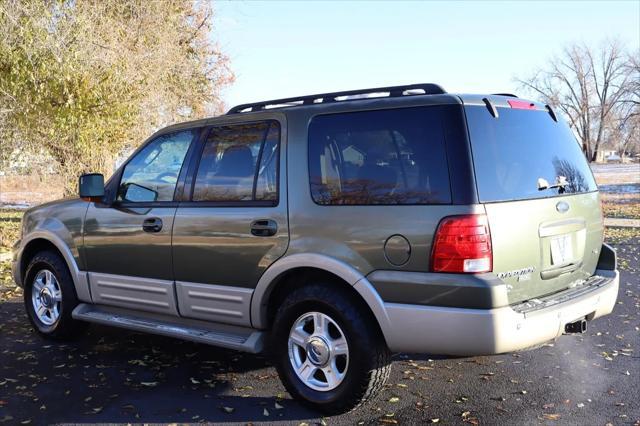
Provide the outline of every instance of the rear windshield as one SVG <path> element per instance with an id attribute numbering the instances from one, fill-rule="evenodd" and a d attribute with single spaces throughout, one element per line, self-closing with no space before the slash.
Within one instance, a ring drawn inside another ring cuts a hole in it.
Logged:
<path id="1" fill-rule="evenodd" d="M 316 116 L 309 125 L 309 166 L 312 198 L 317 204 L 334 205 L 415 204 L 446 204 L 451 202 L 451 196 L 443 129 L 441 107 L 421 107 L 346 113 Z"/>
<path id="2" fill-rule="evenodd" d="M 466 111 L 480 202 L 530 199 L 593 191 L 597 189 L 591 170 L 581 149 L 570 129 L 561 119 L 556 123 L 546 111 L 499 108 L 499 118 L 494 118 L 484 106 L 467 106 Z M 558 183 L 562 184 L 557 187 L 551 187 Z M 543 190 L 545 182 L 549 185 Z"/>

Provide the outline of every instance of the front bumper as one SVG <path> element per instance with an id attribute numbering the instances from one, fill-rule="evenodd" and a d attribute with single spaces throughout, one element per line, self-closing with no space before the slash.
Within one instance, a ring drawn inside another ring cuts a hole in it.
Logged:
<path id="1" fill-rule="evenodd" d="M 384 332 L 389 348 L 395 352 L 404 352 L 458 355 L 484 355 L 504 353 L 525 349 L 554 339 L 564 333 L 565 324 L 581 319 L 591 320 L 610 313 L 615 306 L 619 285 L 619 274 L 617 270 L 596 270 L 595 274 L 586 286 L 575 291 L 569 290 L 563 294 L 544 299 L 536 305 L 507 306 L 493 309 L 474 309 L 389 303 L 384 304 L 389 328 Z"/>

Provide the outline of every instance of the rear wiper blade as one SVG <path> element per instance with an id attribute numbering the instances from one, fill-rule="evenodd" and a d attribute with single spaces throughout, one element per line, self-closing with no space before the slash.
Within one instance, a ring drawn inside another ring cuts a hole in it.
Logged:
<path id="1" fill-rule="evenodd" d="M 563 191 L 565 186 L 570 185 L 565 176 L 557 176 L 555 184 L 551 185 L 546 179 L 540 177 L 537 181 L 538 189 L 540 191 L 548 189 L 557 188 L 561 188 Z"/>

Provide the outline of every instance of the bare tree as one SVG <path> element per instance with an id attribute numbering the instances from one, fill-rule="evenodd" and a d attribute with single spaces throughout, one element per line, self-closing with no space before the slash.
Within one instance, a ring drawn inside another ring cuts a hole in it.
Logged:
<path id="1" fill-rule="evenodd" d="M 628 71 L 631 76 L 630 89 L 630 96 L 625 102 L 629 109 L 628 117 L 636 117 L 640 115 L 640 51 L 637 51 L 630 55 L 629 54 Z"/>
<path id="2" fill-rule="evenodd" d="M 635 109 L 630 112 L 626 110 L 622 113 L 620 118 L 616 122 L 615 126 L 608 135 L 612 146 L 620 153 L 621 157 L 640 154 L 640 115 L 638 112 L 638 108 L 636 105 Z"/>
<path id="3" fill-rule="evenodd" d="M 595 161 L 602 146 L 609 134 L 608 129 L 612 129 L 622 114 L 637 114 L 638 107 L 636 94 L 634 105 L 634 84 L 637 91 L 638 82 L 634 78 L 633 58 L 618 40 L 603 42 L 597 50 L 582 44 L 575 44 L 564 48 L 561 54 L 552 58 L 546 66 L 540 69 L 527 79 L 515 79 L 525 90 L 531 92 L 544 102 L 561 111 L 567 118 L 571 126 L 576 132 L 582 144 L 585 154 L 590 161 Z"/>

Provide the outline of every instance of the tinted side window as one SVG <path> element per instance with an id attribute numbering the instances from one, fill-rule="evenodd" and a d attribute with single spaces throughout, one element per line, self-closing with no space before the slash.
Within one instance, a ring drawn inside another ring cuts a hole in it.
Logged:
<path id="1" fill-rule="evenodd" d="M 161 136 L 149 143 L 130 160 L 124 168 L 116 200 L 130 202 L 172 201 L 177 181 L 185 156 L 193 138 L 195 131 L 189 130 Z"/>
<path id="2" fill-rule="evenodd" d="M 216 127 L 212 130 L 205 144 L 197 172 L 192 200 L 221 202 L 277 200 L 277 171 L 280 133 L 278 123 L 273 121 Z"/>
<path id="3" fill-rule="evenodd" d="M 596 190 L 596 185 L 584 154 L 568 126 L 561 120 L 555 122 L 546 111 L 538 111 L 501 108 L 497 119 L 488 114 L 486 108 L 478 106 L 467 106 L 465 110 L 469 129 L 475 170 L 480 200 L 485 202 L 528 199 L 555 196 L 570 193 L 582 193 Z M 537 181 L 544 178 L 551 186 L 563 177 L 567 182 L 566 186 L 539 190 Z"/>
<path id="4" fill-rule="evenodd" d="M 309 128 L 309 164 L 311 191 L 314 201 L 319 204 L 341 205 L 392 204 L 447 204 L 451 202 L 451 195 L 440 107 L 420 107 L 412 108 L 359 112 L 318 116 L 313 119 Z"/>

